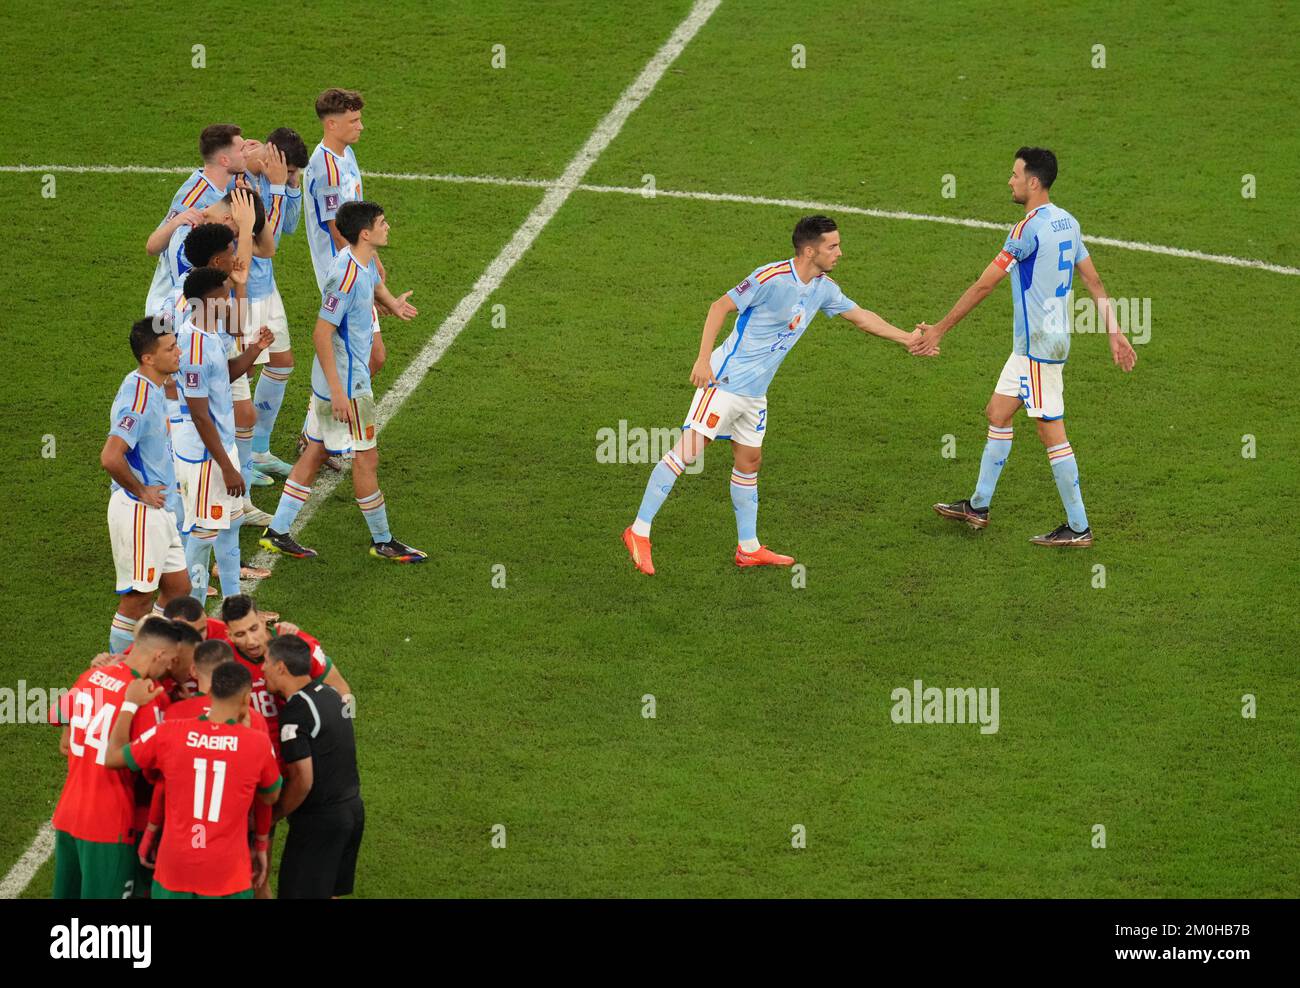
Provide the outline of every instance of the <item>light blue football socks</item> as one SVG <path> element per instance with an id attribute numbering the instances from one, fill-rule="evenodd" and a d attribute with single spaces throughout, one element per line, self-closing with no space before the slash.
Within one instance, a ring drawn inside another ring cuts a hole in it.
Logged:
<path id="1" fill-rule="evenodd" d="M 987 435 L 987 440 L 982 456 L 977 486 L 970 500 L 972 507 L 983 509 L 988 507 L 995 490 L 998 479 L 1011 450 L 1013 434 L 1012 426 L 1002 427 L 990 425 Z"/>
<path id="2" fill-rule="evenodd" d="M 730 483 L 730 492 L 736 519 L 739 547 L 745 552 L 754 552 L 760 547 L 756 533 L 758 503 L 757 472 L 745 473 L 733 468 Z"/>
<path id="3" fill-rule="evenodd" d="M 653 519 L 671 491 L 677 479 L 685 469 L 685 464 L 675 452 L 669 451 L 659 462 L 652 471 L 635 521 L 632 526 L 633 533 L 642 537 L 649 537 Z"/>
<path id="4" fill-rule="evenodd" d="M 1076 459 L 1069 441 L 1047 448 L 1048 457 L 1061 499 L 1066 511 L 1069 527 L 1077 532 L 1083 532 L 1089 528 L 1079 484 L 1079 473 Z"/>

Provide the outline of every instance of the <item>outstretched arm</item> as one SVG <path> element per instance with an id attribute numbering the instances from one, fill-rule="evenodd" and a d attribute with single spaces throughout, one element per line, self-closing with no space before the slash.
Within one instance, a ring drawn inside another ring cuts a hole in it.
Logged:
<path id="1" fill-rule="evenodd" d="M 949 331 L 990 294 L 1007 273 L 997 259 L 989 264 L 976 281 L 971 284 L 943 318 L 931 327 L 923 323 L 917 327 L 924 330 L 924 337 L 919 343 L 912 346 L 912 352 L 923 355 L 936 352 L 941 339 Z"/>
<path id="2" fill-rule="evenodd" d="M 1111 350 L 1114 363 L 1126 372 L 1131 371 L 1136 361 L 1136 354 L 1131 344 L 1118 325 L 1113 304 L 1107 293 L 1104 285 L 1090 257 L 1079 262 L 1076 267 L 1078 272 L 1089 292 L 1104 315 Z"/>
<path id="3" fill-rule="evenodd" d="M 919 330 L 907 332 L 892 325 L 872 311 L 855 306 L 855 307 L 839 315 L 866 333 L 909 347 L 922 338 Z"/>

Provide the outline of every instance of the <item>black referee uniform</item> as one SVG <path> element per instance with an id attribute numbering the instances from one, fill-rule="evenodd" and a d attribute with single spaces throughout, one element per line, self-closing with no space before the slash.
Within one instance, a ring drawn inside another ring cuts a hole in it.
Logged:
<path id="1" fill-rule="evenodd" d="M 347 895 L 353 891 L 355 869 L 364 827 L 364 807 L 361 799 L 352 718 L 345 715 L 342 697 L 331 687 L 319 682 L 292 695 L 279 715 L 282 757 L 287 765 L 305 758 L 312 758 L 313 784 L 301 805 L 287 817 L 289 831 L 280 862 L 278 892 L 279 898 L 324 898 Z"/>

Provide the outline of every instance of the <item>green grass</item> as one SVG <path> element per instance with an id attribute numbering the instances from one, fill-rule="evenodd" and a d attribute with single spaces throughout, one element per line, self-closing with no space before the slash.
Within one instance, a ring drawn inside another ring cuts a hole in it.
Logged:
<path id="1" fill-rule="evenodd" d="M 987 532 L 969 533 L 932 516 L 929 503 L 969 493 L 984 440 L 982 409 L 1007 352 L 1011 301 L 1004 286 L 949 337 L 938 360 L 920 361 L 839 321 L 818 320 L 773 383 L 759 534 L 807 565 L 806 589 L 780 571 L 737 572 L 725 448 L 709 450 L 703 475 L 683 477 L 654 525 L 656 578 L 633 574 L 617 538 L 638 504 L 650 465 L 597 463 L 598 429 L 678 425 L 691 397 L 687 378 L 707 304 L 759 263 L 786 256 L 794 213 L 778 208 L 576 192 L 383 433 L 381 477 L 396 535 L 433 553 L 425 567 L 384 569 L 363 554 L 364 529 L 345 484 L 302 533 L 323 558 L 280 563 L 259 599 L 320 636 L 355 688 L 368 830 L 358 895 L 1287 896 L 1300 872 L 1292 793 L 1297 772 L 1293 517 L 1299 419 L 1287 325 L 1300 295 L 1298 278 L 1097 246 L 1091 253 L 1113 294 L 1152 298 L 1153 332 L 1131 376 L 1112 367 L 1102 339 L 1078 338 L 1066 374 L 1067 419 L 1098 544 L 1089 552 L 1050 554 L 1026 542 L 1062 513 L 1042 449 L 1023 417 Z M 591 172 L 588 181 L 801 198 L 1014 222 L 1005 184 L 1011 150 L 1025 141 L 1054 145 L 1063 162 L 1057 197 L 1092 233 L 1297 264 L 1297 137 L 1286 116 L 1297 73 L 1283 42 L 1295 19 L 1278 5 L 1223 14 L 1200 2 L 1161 22 L 1132 5 L 1044 12 L 1031 42 L 1017 37 L 994 5 L 878 5 L 818 13 L 725 2 Z M 502 3 L 459 5 L 427 23 L 412 4 L 374 34 L 430 38 L 425 60 L 380 44 L 345 80 L 323 69 L 328 39 L 302 32 L 266 47 L 249 86 L 223 85 L 215 38 L 204 73 L 168 67 L 157 53 L 206 40 L 128 9 L 104 36 L 89 15 L 44 15 L 1 43 L 8 64 L 39 66 L 54 38 L 81 39 L 39 114 L 29 76 L 5 125 L 5 163 L 186 163 L 195 130 L 210 118 L 296 124 L 312 142 L 310 96 L 337 81 L 367 94 L 363 169 L 554 177 L 685 12 L 686 4 L 602 9 L 574 31 L 575 5 L 516 12 Z M 0 174 L 0 204 L 33 231 L 5 285 L 10 416 L 3 684 L 67 685 L 103 645 L 112 604 L 99 451 L 111 395 L 131 361 L 120 336 L 141 305 L 152 266 L 139 247 L 180 177 L 59 175 L 56 199 L 39 198 L 39 176 Z M 415 288 L 420 319 L 387 327 L 386 389 L 539 200 L 541 191 L 372 179 L 395 230 L 385 261 L 393 288 Z M 1001 246 L 996 232 L 845 216 L 838 280 L 849 295 L 899 325 L 937 318 Z M 63 768 L 49 731 L 1 725 L 0 867 L 8 869 L 52 810 Z M 927 685 L 999 687 L 1002 728 L 893 725 L 890 692 L 920 677 Z M 300 357 L 275 444 L 285 453 L 302 412 L 313 292 L 302 235 L 288 238 L 276 266 Z M 508 69 L 486 68 L 493 43 L 507 44 Z M 1107 44 L 1108 68 L 1090 69 L 1091 44 Z M 794 43 L 807 46 L 808 69 L 789 68 Z M 1258 176 L 1258 199 L 1240 198 L 1244 173 Z M 792 825 L 807 827 L 807 850 L 790 849 Z M 1258 719 L 1240 716 L 1244 693 L 1258 696 Z M 506 824 L 508 848 L 489 847 L 494 823 Z M 958 176 L 957 199 L 938 195 L 946 173 Z M 57 458 L 39 457 L 44 434 L 57 437 Z M 1242 458 L 1242 435 L 1257 437 L 1258 457 Z M 644 693 L 656 696 L 656 719 L 640 716 Z M 27 894 L 48 894 L 48 866 Z M 1089 847 L 1100 822 L 1108 848 Z"/>

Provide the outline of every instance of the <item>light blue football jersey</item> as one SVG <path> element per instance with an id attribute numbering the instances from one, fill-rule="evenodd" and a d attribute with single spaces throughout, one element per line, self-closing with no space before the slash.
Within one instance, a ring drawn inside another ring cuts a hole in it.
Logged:
<path id="1" fill-rule="evenodd" d="M 172 441 L 175 455 L 190 462 L 201 462 L 211 457 L 193 422 L 187 402 L 192 397 L 205 398 L 223 448 L 228 448 L 235 443 L 235 427 L 232 390 L 225 339 L 229 334 L 203 331 L 187 318 L 178 331 L 177 338 L 181 353 L 181 362 L 177 375 L 181 404 L 181 421 L 173 426 Z"/>
<path id="2" fill-rule="evenodd" d="M 738 285 L 727 293 L 739 310 L 732 332 L 711 354 L 711 367 L 721 389 L 741 396 L 762 397 L 789 350 L 797 343 L 818 311 L 836 316 L 855 308 L 856 304 L 844 294 L 833 280 L 824 274 L 816 276 L 806 283 L 799 280 L 791 259 L 759 267 Z"/>
<path id="3" fill-rule="evenodd" d="M 190 305 L 183 293 L 182 288 L 178 286 L 167 294 L 157 312 L 150 315 L 161 315 L 171 320 L 173 326 L 179 328 L 185 321 L 189 314 Z"/>
<path id="4" fill-rule="evenodd" d="M 182 184 L 174 196 L 167 214 L 159 225 L 163 225 L 181 212 L 190 208 L 203 209 L 221 200 L 227 192 L 212 184 L 204 175 L 202 169 L 196 169 Z M 155 315 L 160 311 L 165 297 L 176 285 L 175 267 L 177 256 L 174 246 L 178 241 L 175 234 L 167 249 L 159 256 L 150 288 L 147 295 L 145 315 Z M 191 227 L 184 226 L 176 230 L 181 244 Z M 231 178 L 228 188 L 233 187 L 238 177 Z"/>
<path id="5" fill-rule="evenodd" d="M 291 233 L 297 228 L 302 208 L 302 190 L 290 188 L 286 185 L 272 185 L 265 175 L 248 175 L 250 183 L 263 202 L 266 216 L 266 225 L 272 229 L 277 250 L 283 233 Z M 247 287 L 248 300 L 257 300 L 271 295 L 276 289 L 274 274 L 273 259 L 252 256 Z"/>
<path id="6" fill-rule="evenodd" d="M 146 302 L 146 315 L 153 316 L 167 311 L 169 300 L 175 297 L 180 292 L 185 278 L 192 269 L 184 251 L 184 241 L 195 228 L 188 225 L 183 225 L 177 228 L 167 246 L 159 257 L 155 274 Z"/>
<path id="7" fill-rule="evenodd" d="M 309 211 L 309 221 L 306 226 L 309 249 L 319 288 L 323 293 L 336 251 L 327 222 L 334 219 L 343 202 L 362 200 L 363 196 L 362 178 L 353 150 L 349 145 L 341 156 L 335 154 L 322 143 L 318 144 L 310 159 L 304 176 L 305 196 L 304 208 Z"/>
<path id="8" fill-rule="evenodd" d="M 1014 321 L 1013 334 L 1013 354 L 1029 356 L 1041 362 L 1065 363 L 1070 349 L 1070 319 L 1073 304 L 1072 285 L 1075 266 L 1089 256 L 1077 220 L 1068 212 L 1052 203 L 1048 203 L 1030 212 L 1012 228 L 995 263 L 1008 272 L 1012 285 Z"/>
<path id="9" fill-rule="evenodd" d="M 129 468 L 142 485 L 163 485 L 170 492 L 177 488 L 168 429 L 168 416 L 163 386 L 152 383 L 136 369 L 125 377 L 112 404 L 109 435 L 121 438 L 129 446 L 126 458 Z M 123 488 L 115 481 L 111 481 L 111 490 L 115 492 Z M 126 492 L 134 501 L 138 499 Z"/>
<path id="10" fill-rule="evenodd" d="M 345 247 L 334 258 L 325 283 L 319 317 L 337 328 L 331 339 L 337 374 L 350 399 L 372 389 L 368 366 L 373 338 L 372 325 L 375 285 L 379 282 L 378 268 L 373 258 L 364 268 L 354 259 L 351 247 Z M 332 396 L 318 356 L 313 359 L 312 388 L 317 397 L 329 401 Z"/>
<path id="11" fill-rule="evenodd" d="M 204 175 L 202 169 L 195 169 L 193 173 L 184 181 L 172 199 L 168 214 L 164 219 L 165 222 L 186 209 L 191 208 L 203 209 L 221 199 L 227 191 L 212 184 Z"/>

